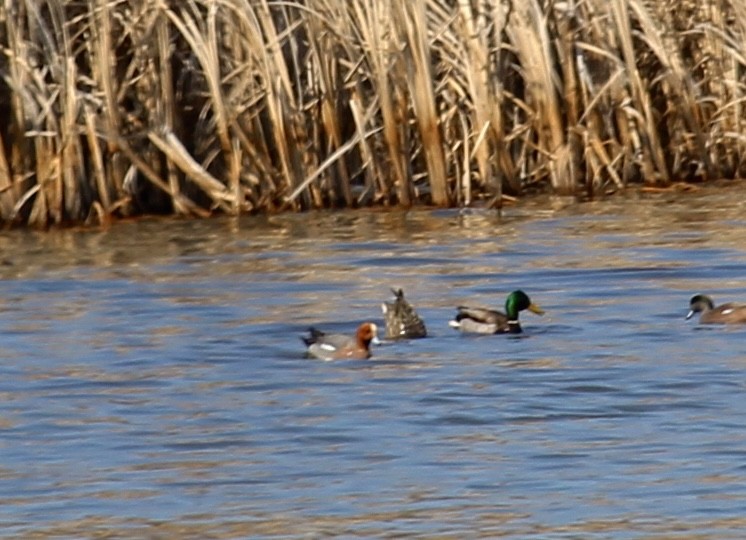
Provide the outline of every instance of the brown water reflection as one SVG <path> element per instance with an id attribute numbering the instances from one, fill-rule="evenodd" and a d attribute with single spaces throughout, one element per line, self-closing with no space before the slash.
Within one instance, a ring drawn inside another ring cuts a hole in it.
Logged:
<path id="1" fill-rule="evenodd" d="M 746 234 L 739 188 L 574 204 L 561 200 L 535 200 L 507 209 L 503 218 L 487 211 L 331 212 L 238 219 L 123 223 L 104 231 L 6 232 L 3 236 L 0 369 L 0 479 L 0 520 L 4 537 L 349 537 L 738 538 L 746 528 L 746 476 L 742 461 L 746 441 L 745 328 L 698 327 L 683 320 L 692 292 L 709 292 L 719 301 L 746 298 Z M 310 323 L 345 332 L 363 319 L 378 319 L 391 286 L 402 286 L 428 323 L 429 339 L 384 344 L 374 350 L 374 361 L 325 363 L 305 360 L 299 336 Z M 522 337 L 461 337 L 446 326 L 455 306 L 468 301 L 500 306 L 509 290 L 521 287 L 549 312 L 545 318 L 526 316 Z"/>
<path id="2" fill-rule="evenodd" d="M 365 242 L 393 242 L 420 247 L 464 239 L 471 254 L 491 254 L 525 237 L 525 221 L 561 219 L 556 229 L 549 230 L 543 240 L 558 246 L 567 232 L 583 237 L 584 241 L 595 238 L 598 248 L 612 248 L 619 245 L 613 235 L 633 235 L 644 245 L 663 247 L 715 243 L 724 248 L 741 246 L 744 242 L 743 212 L 746 202 L 740 199 L 740 189 L 708 189 L 693 193 L 631 197 L 577 204 L 564 199 L 553 200 L 536 198 L 506 211 L 501 220 L 494 211 L 481 210 L 405 211 L 329 212 L 189 221 L 156 220 L 122 223 L 104 230 L 11 231 L 0 237 L 3 260 L 0 273 L 5 278 L 31 277 L 50 268 L 94 267 L 100 271 L 109 268 L 115 277 L 140 267 L 192 256 L 197 260 L 221 257 L 213 271 L 224 273 L 244 271 L 246 251 L 266 255 L 254 261 L 262 271 L 273 272 L 283 270 L 283 254 L 267 253 L 279 249 L 308 250 L 310 258 L 331 244 L 334 253 L 360 249 Z M 329 269 L 339 268 L 338 264 L 328 261 Z"/>

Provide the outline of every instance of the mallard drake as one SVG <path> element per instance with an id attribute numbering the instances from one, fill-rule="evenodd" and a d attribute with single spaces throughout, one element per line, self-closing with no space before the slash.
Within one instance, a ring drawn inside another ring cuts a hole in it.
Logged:
<path id="1" fill-rule="evenodd" d="M 522 290 L 516 290 L 508 295 L 505 304 L 505 313 L 485 308 L 475 307 L 459 306 L 455 319 L 448 322 L 450 326 L 464 332 L 489 334 L 510 333 L 521 333 L 522 329 L 519 323 L 519 312 L 527 309 L 535 314 L 543 315 L 544 311 L 536 305 L 532 303 L 529 297 Z"/>
<path id="2" fill-rule="evenodd" d="M 746 323 L 746 304 L 730 303 L 726 303 L 716 307 L 710 297 L 706 295 L 699 294 L 692 297 L 690 301 L 690 310 L 686 317 L 687 320 L 691 318 L 697 313 L 701 313 L 699 322 L 703 324 L 741 324 Z"/>
<path id="3" fill-rule="evenodd" d="M 380 343 L 377 336 L 377 326 L 373 323 L 367 322 L 360 325 L 357 330 L 355 336 L 350 336 L 338 334 L 327 334 L 313 327 L 309 328 L 309 337 L 300 337 L 306 345 L 308 355 L 323 360 L 348 359 L 365 359 L 370 358 L 370 343 L 376 344 Z"/>
<path id="4" fill-rule="evenodd" d="M 411 338 L 419 338 L 426 337 L 427 333 L 426 328 L 424 323 L 410 303 L 405 300 L 403 290 L 401 289 L 391 289 L 395 297 L 395 301 L 390 303 L 384 302 L 381 306 L 385 322 L 386 338 L 390 339 Z"/>

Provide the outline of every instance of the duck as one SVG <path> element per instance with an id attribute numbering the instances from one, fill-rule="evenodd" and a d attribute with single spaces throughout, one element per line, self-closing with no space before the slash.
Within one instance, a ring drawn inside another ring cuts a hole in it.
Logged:
<path id="1" fill-rule="evenodd" d="M 698 294 L 692 297 L 690 301 L 690 310 L 686 316 L 687 320 L 692 318 L 696 313 L 701 313 L 699 319 L 699 323 L 704 324 L 742 324 L 746 323 L 746 304 L 740 304 L 731 302 L 715 307 L 713 301 L 708 295 Z"/>
<path id="2" fill-rule="evenodd" d="M 427 336 L 426 326 L 413 307 L 404 297 L 403 289 L 391 289 L 395 297 L 393 302 L 385 302 L 381 304 L 385 325 L 386 339 L 418 338 L 422 338 Z"/>
<path id="3" fill-rule="evenodd" d="M 519 311 L 528 310 L 538 315 L 543 315 L 544 311 L 530 300 L 529 296 L 520 289 L 509 293 L 505 303 L 505 314 L 499 311 L 478 307 L 459 306 L 455 319 L 449 322 L 449 326 L 466 333 L 498 334 L 507 333 L 517 334 L 522 332 L 519 320 Z"/>
<path id="4" fill-rule="evenodd" d="M 307 356 L 327 361 L 341 359 L 367 359 L 371 357 L 370 344 L 379 344 L 380 342 L 377 336 L 378 329 L 376 323 L 366 322 L 359 325 L 354 337 L 341 334 L 328 334 L 313 327 L 309 328 L 309 335 L 301 337 L 307 348 Z"/>

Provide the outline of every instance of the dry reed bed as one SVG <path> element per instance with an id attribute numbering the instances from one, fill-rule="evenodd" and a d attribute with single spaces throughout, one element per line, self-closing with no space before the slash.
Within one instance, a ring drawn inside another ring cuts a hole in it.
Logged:
<path id="1" fill-rule="evenodd" d="M 672 181 L 743 177 L 745 172 L 746 1 L 536 0 L 83 0 L 74 1 L 6 0 L 0 12 L 0 119 L 0 217 L 1 222 L 40 226 L 154 212 L 200 215 L 355 205 L 465 205 L 481 198 L 500 203 L 503 194 L 547 186 L 560 193 L 597 193 L 632 182 L 666 185 Z"/>

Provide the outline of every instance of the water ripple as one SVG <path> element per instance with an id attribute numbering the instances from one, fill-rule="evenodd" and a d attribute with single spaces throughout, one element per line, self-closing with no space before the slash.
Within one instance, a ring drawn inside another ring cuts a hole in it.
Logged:
<path id="1" fill-rule="evenodd" d="M 54 231 L 41 235 L 6 230 L 3 272 L 0 426 L 0 492 L 2 537 L 314 538 L 318 537 L 525 538 L 741 538 L 746 527 L 744 328 L 704 327 L 683 319 L 692 293 L 707 292 L 719 301 L 746 298 L 743 210 L 738 198 L 704 190 L 703 194 L 534 209 L 528 204 L 497 213 L 480 211 L 326 212 L 234 220 L 126 223 L 103 232 Z M 375 345 L 371 361 L 318 362 L 304 357 L 300 337 L 310 325 L 348 334 L 363 320 L 381 321 L 380 303 L 390 298 L 390 287 L 403 287 L 428 324 L 428 339 Z M 466 302 L 501 308 L 508 292 L 522 287 L 548 312 L 542 317 L 522 313 L 522 336 L 462 336 L 447 326 L 456 306 Z"/>

